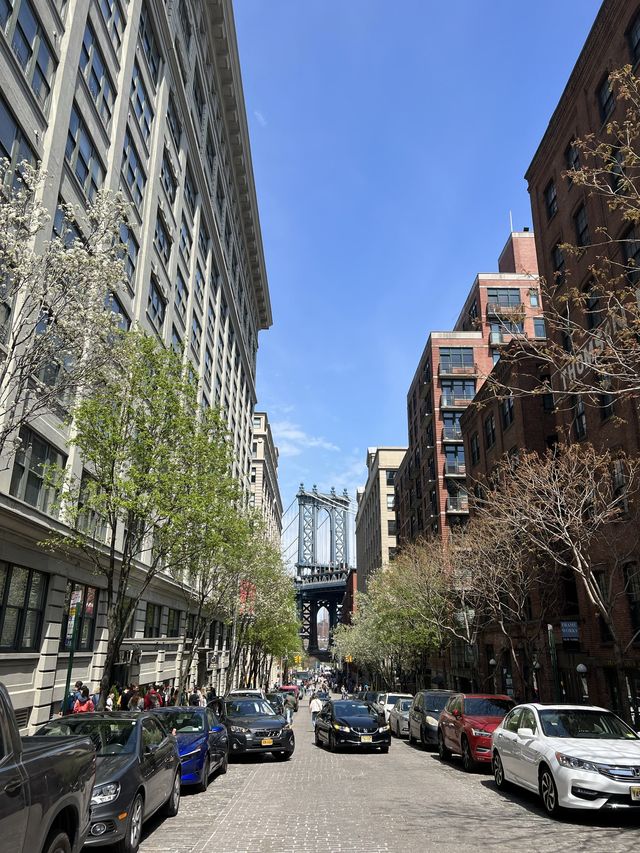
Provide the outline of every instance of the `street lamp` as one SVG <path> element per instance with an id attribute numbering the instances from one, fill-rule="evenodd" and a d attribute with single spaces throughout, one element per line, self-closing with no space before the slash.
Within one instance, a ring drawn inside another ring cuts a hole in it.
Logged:
<path id="1" fill-rule="evenodd" d="M 496 659 L 492 657 L 489 661 L 489 665 L 491 668 L 491 672 L 493 684 L 494 693 L 497 693 L 496 674 L 496 667 L 497 663 Z"/>
<path id="2" fill-rule="evenodd" d="M 585 664 L 581 663 L 577 665 L 576 670 L 580 678 L 582 687 L 582 699 L 583 703 L 588 704 L 589 700 L 588 688 L 586 676 L 588 670 Z"/>

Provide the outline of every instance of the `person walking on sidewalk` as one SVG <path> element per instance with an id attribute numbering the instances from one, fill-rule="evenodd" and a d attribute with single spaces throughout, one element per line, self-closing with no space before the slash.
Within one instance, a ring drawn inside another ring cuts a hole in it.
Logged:
<path id="1" fill-rule="evenodd" d="M 287 723 L 291 724 L 293 720 L 293 715 L 295 708 L 295 704 L 296 704 L 294 695 L 291 693 L 287 693 L 284 700 L 284 704 L 285 716 Z"/>
<path id="2" fill-rule="evenodd" d="M 316 721 L 319 712 L 322 710 L 323 704 L 319 697 L 315 693 L 311 700 L 309 705 L 309 709 L 311 713 L 311 719 L 313 728 L 315 729 Z"/>

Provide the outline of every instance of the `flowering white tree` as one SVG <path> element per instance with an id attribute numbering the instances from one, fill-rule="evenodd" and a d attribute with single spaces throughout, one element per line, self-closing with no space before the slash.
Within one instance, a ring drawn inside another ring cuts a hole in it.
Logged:
<path id="1" fill-rule="evenodd" d="M 2 183 L 7 164 L 0 161 L 0 456 L 5 464 L 22 425 L 47 412 L 64 409 L 80 390 L 99 382 L 110 356 L 111 343 L 118 328 L 118 317 L 108 308 L 110 296 L 118 293 L 124 280 L 123 249 L 118 232 L 126 213 L 124 199 L 119 195 L 101 193 L 83 210 L 76 210 L 71 206 L 62 207 L 62 224 L 51 240 L 44 240 L 51 216 L 40 200 L 48 176 L 24 163 L 12 186 Z"/>

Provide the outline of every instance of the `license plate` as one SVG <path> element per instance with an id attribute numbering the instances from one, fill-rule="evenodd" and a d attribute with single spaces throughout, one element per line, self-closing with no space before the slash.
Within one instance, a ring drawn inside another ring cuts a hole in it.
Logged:
<path id="1" fill-rule="evenodd" d="M 261 745 L 264 746 L 269 746 L 273 745 L 273 739 L 269 738 L 263 738 L 261 741 Z"/>
<path id="2" fill-rule="evenodd" d="M 640 786 L 634 786 L 630 787 L 630 793 L 632 801 L 640 801 Z"/>
<path id="3" fill-rule="evenodd" d="M 372 742 L 372 736 L 370 735 L 362 735 L 361 738 L 361 742 L 365 743 L 369 743 Z"/>

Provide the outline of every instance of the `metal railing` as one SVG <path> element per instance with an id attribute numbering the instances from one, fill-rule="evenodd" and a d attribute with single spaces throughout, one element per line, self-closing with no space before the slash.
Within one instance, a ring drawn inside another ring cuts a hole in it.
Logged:
<path id="1" fill-rule="evenodd" d="M 462 441 L 462 431 L 460 425 L 447 425 L 443 427 L 442 436 L 443 440 L 448 441 Z"/>
<path id="2" fill-rule="evenodd" d="M 467 407 L 474 398 L 475 394 L 442 394 L 441 401 L 441 407 L 448 408 L 452 408 Z"/>
<path id="3" fill-rule="evenodd" d="M 448 496 L 446 504 L 446 511 L 449 513 L 468 513 L 469 509 L 468 504 L 468 496 Z"/>

